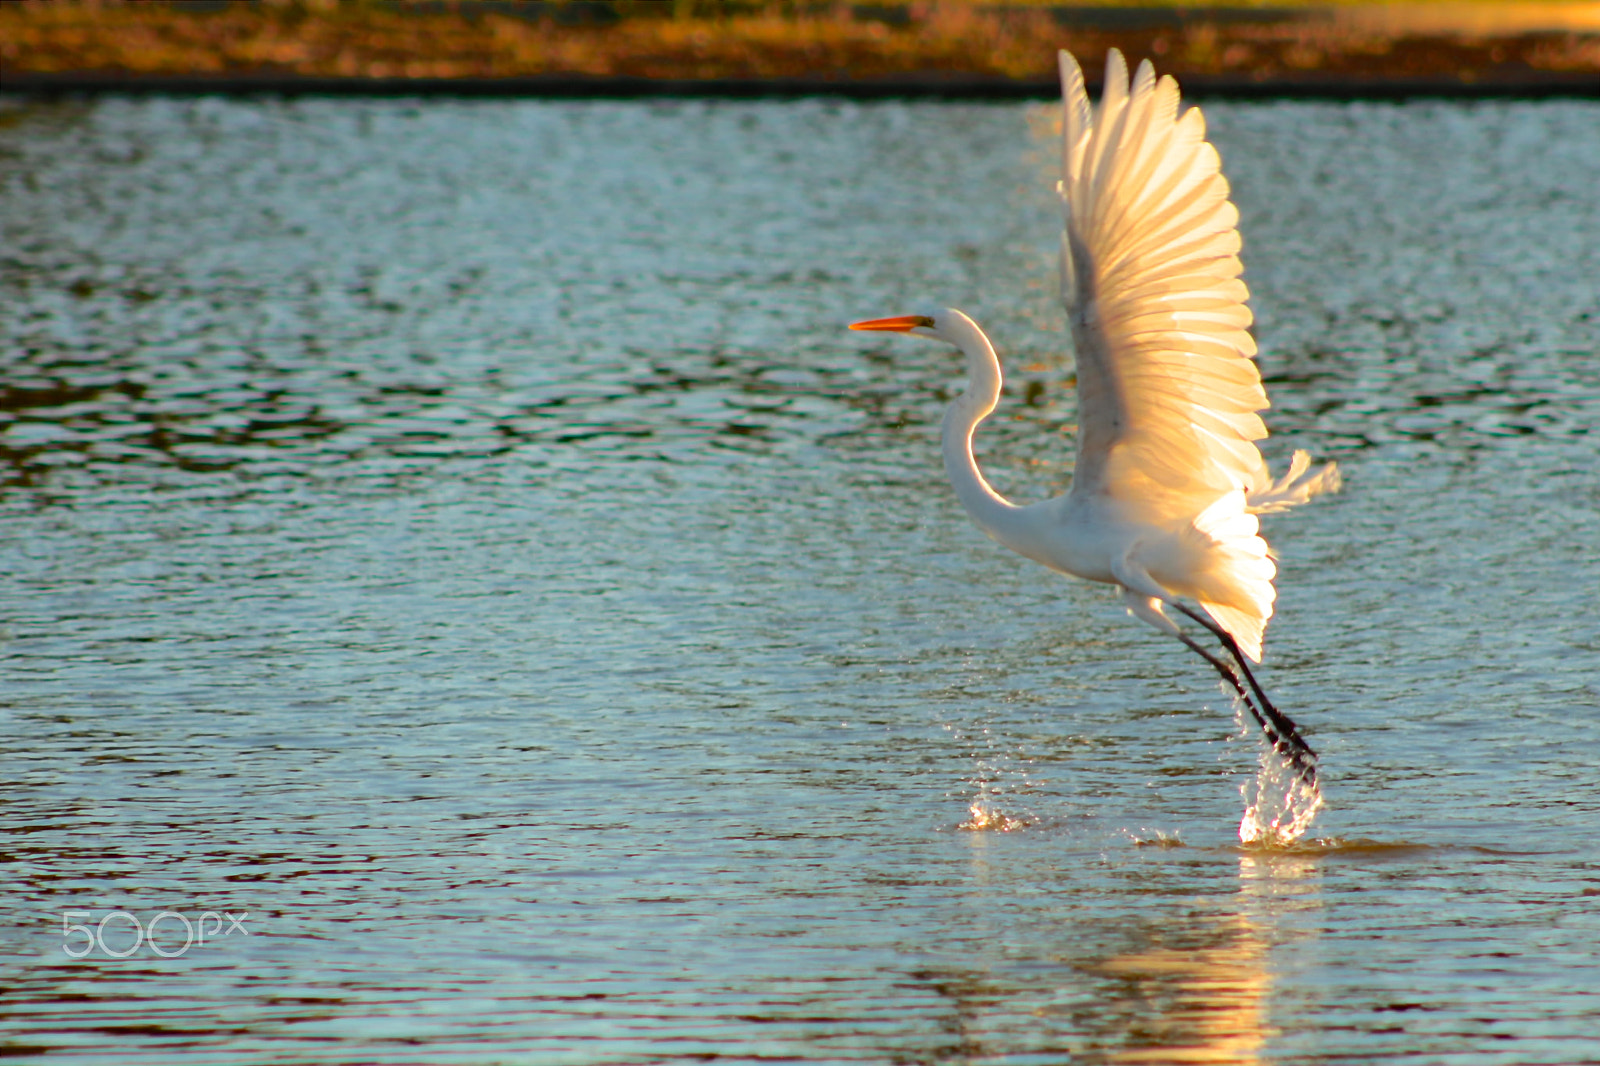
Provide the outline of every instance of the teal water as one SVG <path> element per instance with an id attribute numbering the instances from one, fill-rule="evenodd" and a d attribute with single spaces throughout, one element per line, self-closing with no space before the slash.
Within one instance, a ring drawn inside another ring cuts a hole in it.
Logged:
<path id="1" fill-rule="evenodd" d="M 1345 492 L 1267 523 L 1282 571 L 1262 678 L 1322 753 L 1326 808 L 1297 848 L 1242 849 L 1236 834 L 1259 747 L 1200 663 L 1124 616 L 1107 590 L 1047 575 L 981 538 L 951 496 L 938 465 L 938 416 L 961 382 L 958 358 L 934 345 L 846 333 L 845 322 L 949 302 L 986 324 L 1012 377 L 1004 406 L 979 435 L 979 459 L 1003 492 L 1028 500 L 1066 487 L 1075 399 L 1054 282 L 1049 109 L 948 104 L 117 100 L 39 104 L 7 97 L 0 119 L 0 1051 L 67 1062 L 347 1063 L 882 1062 L 1575 1063 L 1600 1059 L 1600 624 L 1593 609 L 1600 538 L 1600 108 L 1591 102 L 1207 105 L 1241 213 L 1278 464 L 1297 446 L 1342 463 Z"/>

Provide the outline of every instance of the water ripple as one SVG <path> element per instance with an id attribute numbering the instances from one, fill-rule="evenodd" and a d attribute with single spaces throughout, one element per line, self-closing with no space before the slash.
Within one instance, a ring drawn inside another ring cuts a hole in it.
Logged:
<path id="1" fill-rule="evenodd" d="M 0 99 L 0 668 L 0 969 L 4 1050 L 71 1061 L 204 1062 L 813 1061 L 1446 1060 L 1470 1065 L 1582 1060 L 1596 1030 L 1596 715 L 1594 582 L 1600 297 L 1600 123 L 1593 103 L 1219 104 L 1206 109 L 1240 205 L 1277 461 L 1297 446 L 1342 460 L 1347 491 L 1268 526 L 1284 578 L 1262 678 L 1319 749 L 1326 808 L 1292 846 L 1239 846 L 1240 784 L 1256 781 L 1258 740 L 1235 727 L 1228 698 L 1097 589 L 1027 569 L 972 531 L 939 471 L 937 426 L 962 373 L 953 352 L 846 333 L 845 322 L 946 301 L 970 309 L 1000 341 L 1008 393 L 977 447 L 996 484 L 1026 500 L 1067 486 L 1077 402 L 1054 288 L 1050 108 L 934 104 L 110 99 L 48 103 Z M 113 947 L 162 915 L 247 914 L 246 929 L 176 956 L 65 952 L 105 919 Z"/>

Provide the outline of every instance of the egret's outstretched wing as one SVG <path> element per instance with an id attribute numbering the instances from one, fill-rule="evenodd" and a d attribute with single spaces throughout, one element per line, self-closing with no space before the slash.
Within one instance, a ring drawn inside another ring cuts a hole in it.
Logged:
<path id="1" fill-rule="evenodd" d="M 1193 518 L 1231 489 L 1250 494 L 1271 485 L 1255 441 L 1267 435 L 1258 411 L 1269 406 L 1253 358 L 1256 352 L 1239 257 L 1238 216 L 1198 108 L 1178 116 L 1179 90 L 1171 76 L 1157 79 L 1149 62 L 1141 63 L 1131 85 L 1122 55 L 1111 51 L 1099 108 L 1090 108 L 1079 65 L 1064 51 L 1060 58 L 1063 89 L 1062 294 L 1071 318 L 1076 347 L 1079 406 L 1078 455 L 1072 492 L 1117 496 L 1153 523 Z"/>
<path id="2" fill-rule="evenodd" d="M 1119 563 L 1127 588 L 1152 580 L 1168 594 L 1193 598 L 1234 637 L 1244 654 L 1259 661 L 1262 635 L 1273 610 L 1275 569 L 1254 514 L 1289 507 L 1337 486 L 1338 472 L 1331 463 L 1310 474 L 1308 456 L 1297 453 L 1286 476 L 1274 483 L 1254 442 L 1267 434 L 1258 412 L 1269 406 L 1256 365 L 1246 287 L 1240 279 L 1238 216 L 1198 108 L 1178 116 L 1179 90 L 1171 77 L 1156 78 L 1149 62 L 1141 63 L 1130 85 L 1124 58 L 1114 49 L 1109 55 L 1099 108 L 1089 106 L 1081 70 L 1063 51 L 1062 295 L 1069 312 L 1076 346 L 1079 410 L 1078 453 L 1071 495 L 1115 499 L 1121 520 L 1177 535 L 1175 541 L 1135 538 Z"/>

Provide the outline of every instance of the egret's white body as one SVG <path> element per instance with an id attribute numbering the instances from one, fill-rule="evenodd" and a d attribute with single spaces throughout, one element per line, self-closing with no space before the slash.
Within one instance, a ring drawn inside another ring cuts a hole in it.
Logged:
<path id="1" fill-rule="evenodd" d="M 1245 660 L 1261 661 L 1263 632 L 1273 611 L 1275 567 L 1255 515 L 1292 506 L 1338 486 L 1333 464 L 1311 473 L 1307 455 L 1296 453 L 1284 478 L 1273 480 L 1255 443 L 1268 434 L 1258 412 L 1269 406 L 1258 371 L 1239 254 L 1238 216 L 1198 108 L 1178 114 L 1178 85 L 1143 62 L 1131 82 L 1120 52 L 1110 52 L 1099 107 L 1090 107 L 1079 66 L 1067 52 L 1060 53 L 1063 96 L 1061 291 L 1074 334 L 1078 400 L 1077 458 L 1068 494 L 1022 507 L 1005 500 L 985 480 L 972 455 L 972 433 L 997 405 L 1003 380 L 995 350 L 977 324 L 957 309 L 857 323 L 851 328 L 927 335 L 958 346 L 967 357 L 968 387 L 949 407 L 943 423 L 943 462 L 958 497 L 978 526 L 1001 544 L 1053 570 L 1121 587 L 1128 610 L 1204 655 L 1249 700 L 1232 669 L 1185 636 L 1163 610 L 1173 606 L 1221 637 L 1263 706 L 1250 706 L 1276 744 L 1285 737 L 1309 759 L 1310 750 L 1255 684 Z M 1197 602 L 1204 615 L 1189 610 L 1181 601 Z"/>

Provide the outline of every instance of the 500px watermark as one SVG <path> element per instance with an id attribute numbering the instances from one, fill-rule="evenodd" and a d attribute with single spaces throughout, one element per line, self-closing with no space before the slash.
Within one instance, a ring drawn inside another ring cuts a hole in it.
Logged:
<path id="1" fill-rule="evenodd" d="M 144 947 L 164 958 L 180 958 L 193 946 L 201 946 L 235 934 L 250 935 L 244 924 L 249 912 L 238 913 L 205 911 L 194 921 L 184 914 L 165 910 L 143 923 L 138 916 L 126 911 L 113 911 L 104 915 L 96 924 L 75 924 L 75 919 L 93 918 L 92 911 L 66 911 L 62 913 L 63 952 L 71 958 L 84 958 L 96 950 L 110 958 L 128 958 Z"/>

